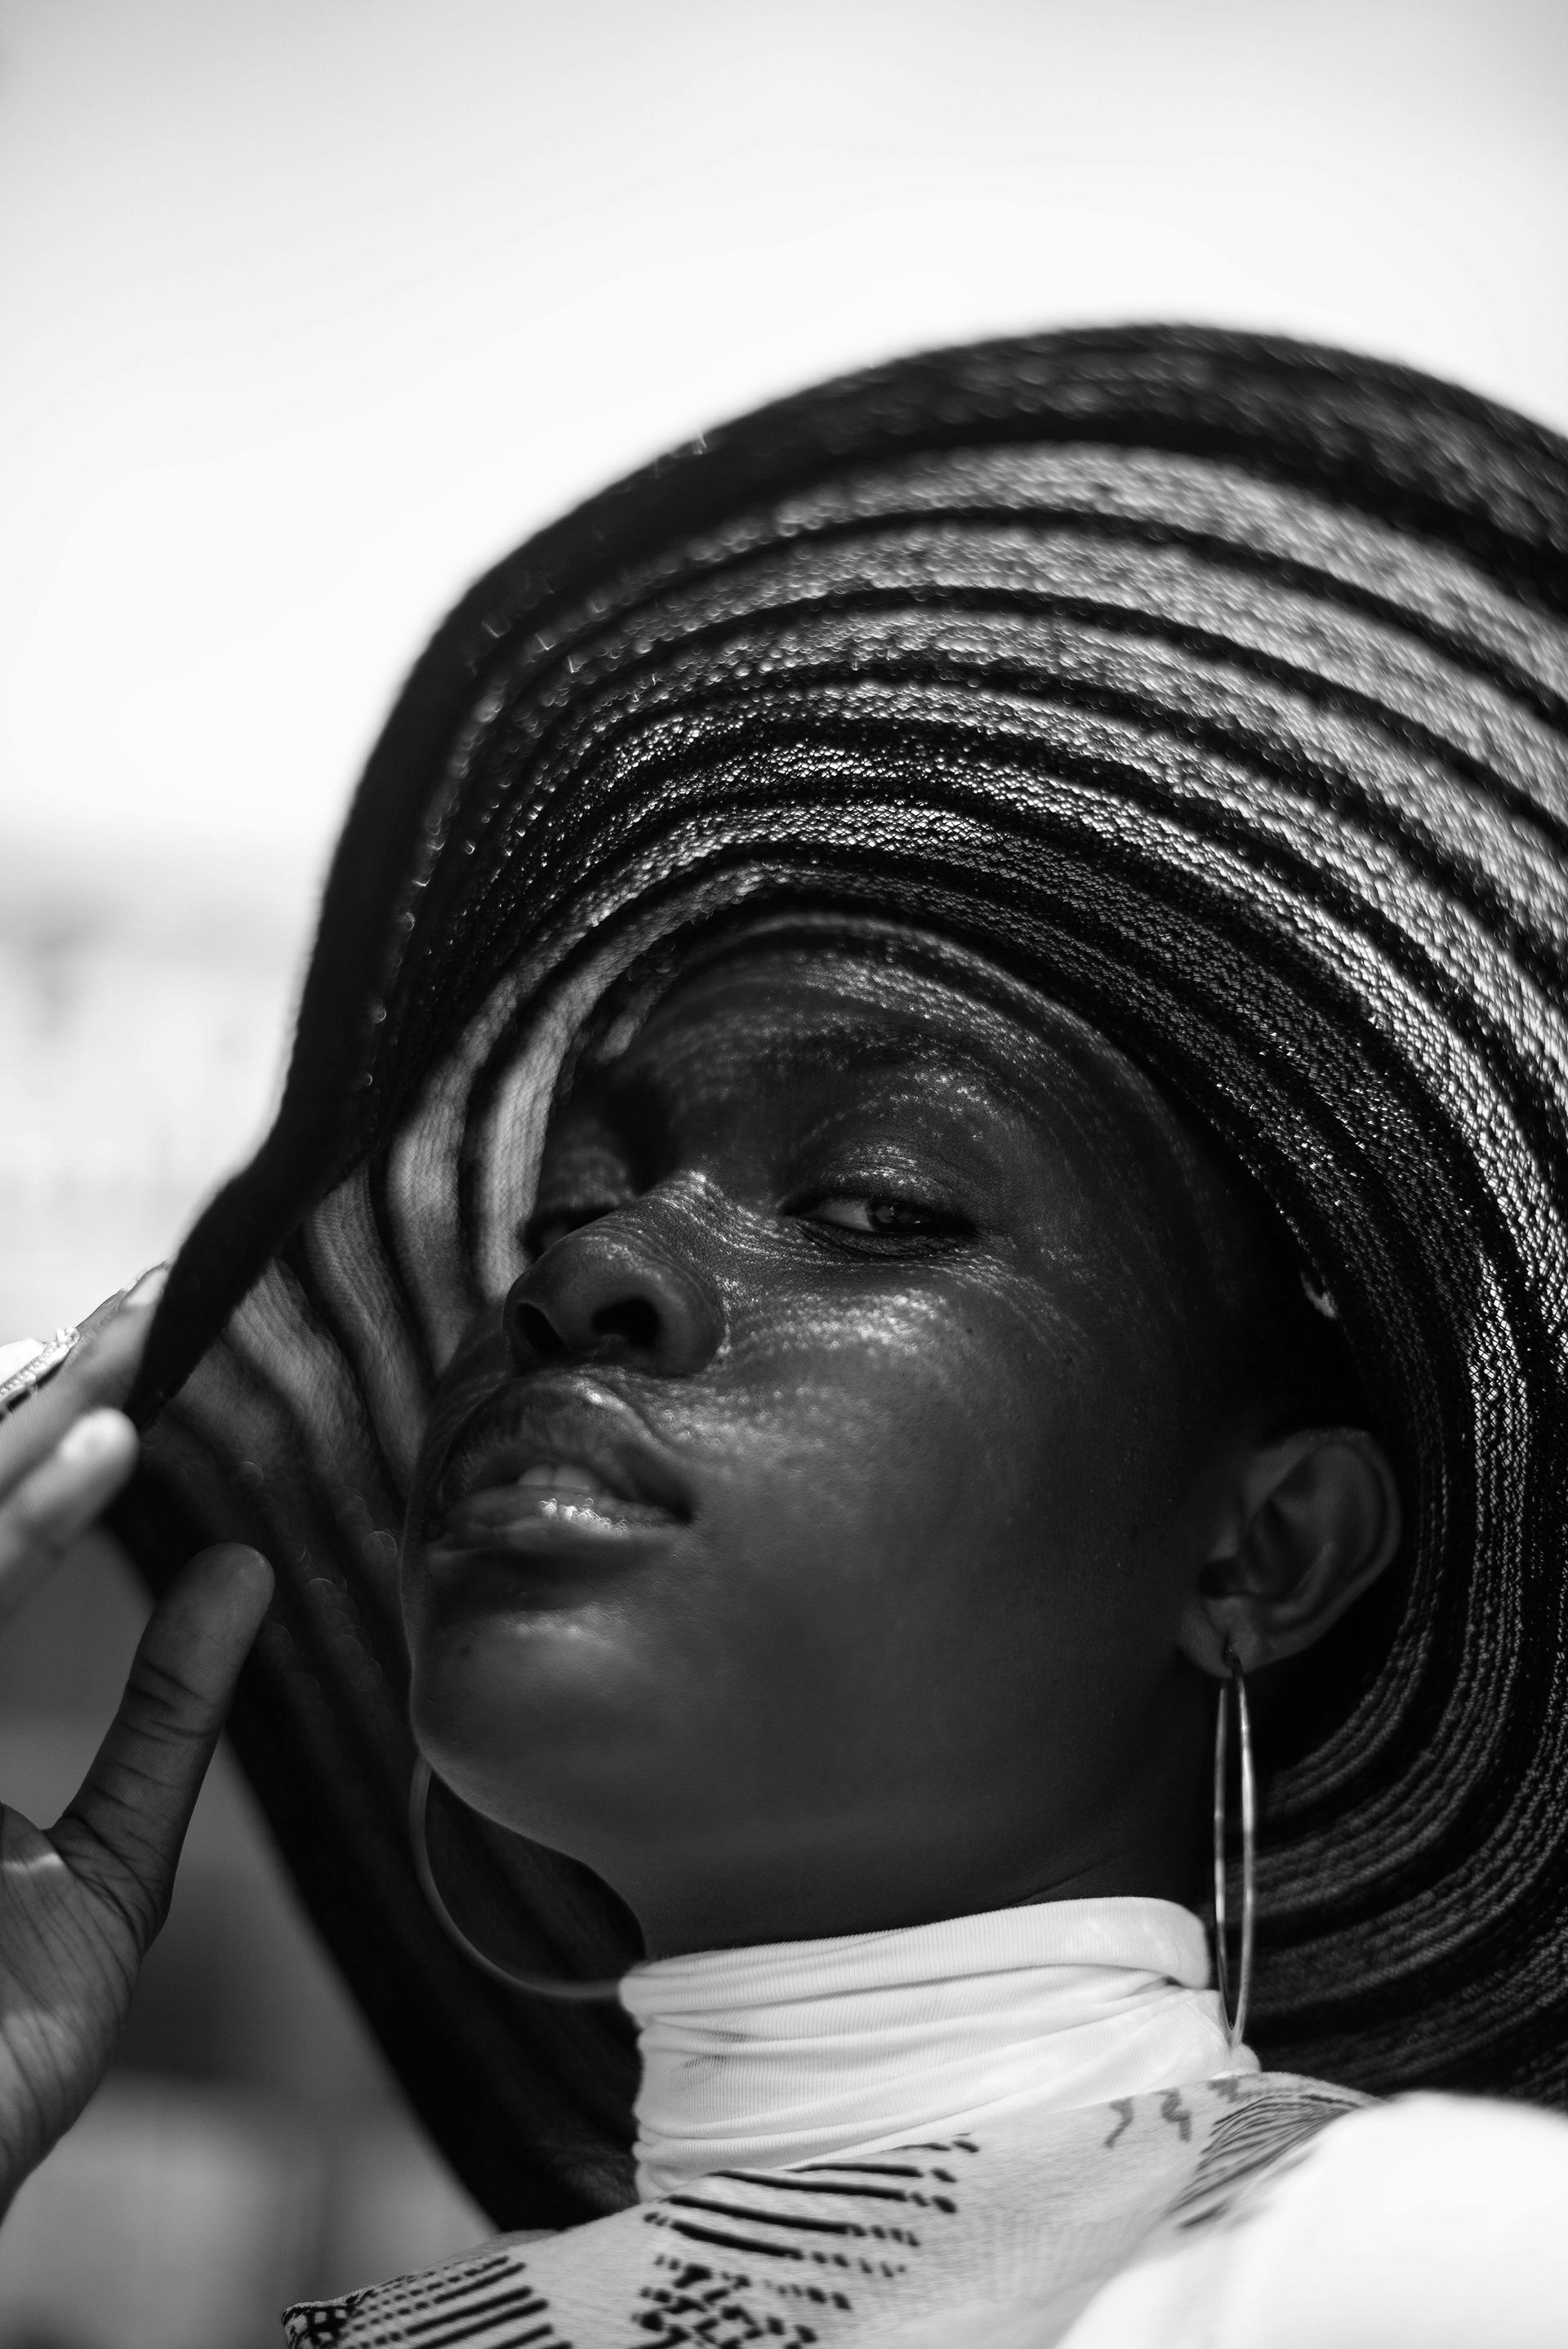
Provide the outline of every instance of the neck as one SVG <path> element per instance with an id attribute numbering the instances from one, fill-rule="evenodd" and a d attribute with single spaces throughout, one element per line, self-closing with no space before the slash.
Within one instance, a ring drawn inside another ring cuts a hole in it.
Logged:
<path id="1" fill-rule="evenodd" d="M 769 2169 L 889 2147 L 913 2136 L 976 2128 L 1000 2117 L 1077 2107 L 1256 2067 L 1249 2051 L 1229 2047 L 1210 1979 L 1205 1932 L 1194 1916 L 1171 1902 L 1135 1897 L 1048 1902 L 904 1929 L 663 1959 L 633 1969 L 622 1994 L 639 2028 L 644 2073 L 637 2106 L 639 2190 L 647 2198 L 722 2169 Z"/>

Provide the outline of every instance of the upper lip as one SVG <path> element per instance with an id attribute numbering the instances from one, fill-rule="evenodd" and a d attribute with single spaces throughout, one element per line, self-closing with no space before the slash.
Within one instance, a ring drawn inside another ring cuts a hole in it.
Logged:
<path id="1" fill-rule="evenodd" d="M 627 1401 L 592 1380 L 544 1380 L 537 1372 L 487 1401 L 459 1431 L 449 1447 L 432 1496 L 432 1516 L 442 1517 L 475 1492 L 511 1483 L 531 1465 L 564 1462 L 588 1469 L 616 1496 L 630 1503 L 653 1506 L 682 1518 L 690 1516 L 690 1493 L 677 1465 Z"/>

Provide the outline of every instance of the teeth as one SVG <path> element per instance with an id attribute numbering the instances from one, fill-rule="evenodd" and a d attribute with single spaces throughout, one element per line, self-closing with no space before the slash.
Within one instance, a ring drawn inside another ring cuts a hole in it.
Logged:
<path id="1" fill-rule="evenodd" d="M 515 1480 L 521 1487 L 583 1496 L 597 1497 L 609 1496 L 609 1487 L 593 1473 L 577 1463 L 566 1462 L 534 1463 Z"/>

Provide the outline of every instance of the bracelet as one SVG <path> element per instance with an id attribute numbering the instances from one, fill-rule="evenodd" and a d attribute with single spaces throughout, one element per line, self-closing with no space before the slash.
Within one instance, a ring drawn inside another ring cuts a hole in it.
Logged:
<path id="1" fill-rule="evenodd" d="M 76 1327 L 61 1327 L 51 1340 L 45 1341 L 26 1338 L 0 1347 L 0 1419 L 5 1416 L 36 1392 L 62 1366 L 79 1341 L 80 1332 Z"/>

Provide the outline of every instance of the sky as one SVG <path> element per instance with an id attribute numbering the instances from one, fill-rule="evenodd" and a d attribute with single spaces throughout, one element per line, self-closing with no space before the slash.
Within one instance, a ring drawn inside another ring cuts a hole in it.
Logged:
<path id="1" fill-rule="evenodd" d="M 542 520 L 665 445 L 770 395 L 897 350 L 1049 324 L 1170 316 L 1285 329 L 1408 359 L 1568 425 L 1568 8 L 1519 0 L 1170 5 L 1170 0 L 0 0 L 0 833 L 67 854 L 169 856 L 298 894 L 324 861 L 354 779 L 403 670 L 467 580 Z"/>

